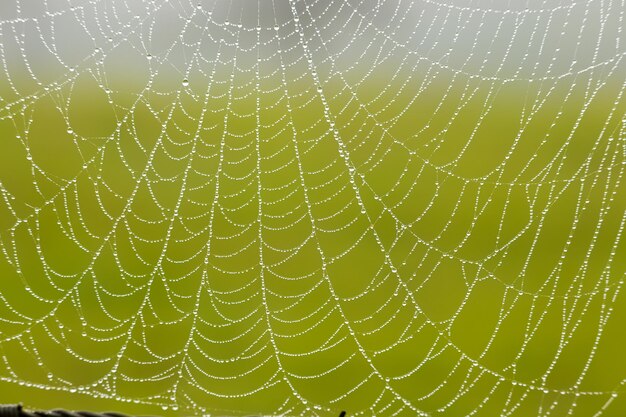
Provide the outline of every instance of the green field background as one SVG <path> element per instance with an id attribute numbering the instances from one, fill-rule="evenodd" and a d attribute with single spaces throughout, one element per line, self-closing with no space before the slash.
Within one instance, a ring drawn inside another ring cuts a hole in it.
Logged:
<path id="1" fill-rule="evenodd" d="M 105 410 L 157 415 L 303 414 L 334 415 L 339 412 L 391 415 L 402 407 L 384 384 L 422 411 L 442 416 L 495 416 L 518 401 L 510 416 L 533 416 L 553 406 L 550 416 L 591 416 L 605 407 L 604 417 L 626 414 L 623 382 L 626 377 L 626 302 L 622 287 L 626 265 L 626 244 L 620 234 L 626 206 L 623 74 L 616 72 L 597 82 L 590 73 L 554 81 L 503 81 L 416 71 L 410 83 L 394 83 L 392 70 L 384 66 L 365 80 L 356 70 L 343 80 L 321 65 L 322 93 L 308 79 L 285 82 L 277 75 L 262 78 L 257 88 L 254 73 L 237 74 L 238 83 L 230 84 L 230 72 L 215 70 L 212 80 L 196 76 L 161 83 L 143 93 L 133 73 L 106 90 L 86 72 L 49 93 L 23 82 L 18 94 L 6 87 L 0 125 L 1 240 L 0 293 L 7 303 L 0 310 L 0 403 L 21 402 L 30 407 Z M 141 343 L 161 355 L 175 354 L 187 345 L 194 315 L 221 327 L 199 326 L 194 338 L 217 362 L 192 349 L 187 359 L 218 379 L 190 371 L 200 386 L 231 398 L 208 395 L 184 378 L 172 399 L 169 392 L 175 377 L 158 378 L 179 360 L 143 366 L 128 359 L 150 360 Z M 312 379 L 288 377 L 304 402 L 275 374 L 279 368 L 300 376 L 319 374 L 342 363 L 337 370 Z M 185 260 L 210 242 L 209 267 L 202 267 L 203 256 Z M 266 347 L 252 358 L 244 358 L 257 339 Z M 257 238 L 259 203 L 263 214 L 262 249 Z M 312 240 L 306 198 L 318 230 Z M 269 380 L 277 383 L 251 395 L 233 396 L 256 389 Z M 116 395 L 109 394 L 100 377 L 116 383 Z M 333 348 L 309 355 L 284 355 L 308 352 L 335 343 Z M 326 254 L 326 276 L 314 239 Z M 131 342 L 120 361 L 115 357 L 127 339 Z M 228 239 L 242 229 L 235 223 L 252 225 L 249 231 Z M 387 409 L 369 409 L 377 396 Z M 329 129 L 322 95 L 336 130 Z M 387 381 L 377 376 L 364 358 L 371 356 L 373 365 Z M 123 276 L 117 262 L 138 277 Z M 281 251 L 301 246 L 292 258 Z M 538 326 L 532 337 L 524 335 L 529 325 Z M 116 223 L 103 212 L 128 219 Z M 220 185 L 218 200 L 214 200 L 216 175 Z M 353 393 L 334 401 L 366 379 Z M 416 415 L 405 407 L 398 415 Z M 180 322 L 181 311 L 193 314 Z M 360 334 L 351 339 L 348 326 Z"/>

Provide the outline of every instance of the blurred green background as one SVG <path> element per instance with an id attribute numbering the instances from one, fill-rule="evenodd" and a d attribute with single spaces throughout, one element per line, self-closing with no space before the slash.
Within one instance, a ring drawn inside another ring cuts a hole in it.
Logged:
<path id="1" fill-rule="evenodd" d="M 598 82 L 591 73 L 549 81 L 507 81 L 415 70 L 410 83 L 394 83 L 391 70 L 383 65 L 357 86 L 333 73 L 332 68 L 320 65 L 321 90 L 303 67 L 257 79 L 254 73 L 238 73 L 226 62 L 211 73 L 164 81 L 142 92 L 133 74 L 105 87 L 86 71 L 47 91 L 26 85 L 2 93 L 6 105 L 0 119 L 0 211 L 2 255 L 0 259 L 0 402 L 21 402 L 32 407 L 122 411 L 138 415 L 244 414 L 333 415 L 344 409 L 350 414 L 415 415 L 417 411 L 446 416 L 542 415 L 623 416 L 626 369 L 624 280 L 626 249 L 622 234 L 626 201 L 623 72 L 608 73 Z"/>

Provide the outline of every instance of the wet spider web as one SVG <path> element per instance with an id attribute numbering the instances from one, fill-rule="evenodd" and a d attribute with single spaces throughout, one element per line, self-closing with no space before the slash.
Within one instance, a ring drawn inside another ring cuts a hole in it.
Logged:
<path id="1" fill-rule="evenodd" d="M 0 6 L 0 128 L 3 143 L 0 158 L 0 299 L 0 380 L 30 388 L 156 405 L 186 413 L 328 415 L 345 408 L 353 415 L 610 415 L 623 392 L 626 375 L 620 333 L 625 304 L 621 294 L 626 265 L 624 245 L 626 136 L 624 90 L 623 1 L 528 2 L 521 6 L 471 1 L 138 1 L 4 1 Z"/>

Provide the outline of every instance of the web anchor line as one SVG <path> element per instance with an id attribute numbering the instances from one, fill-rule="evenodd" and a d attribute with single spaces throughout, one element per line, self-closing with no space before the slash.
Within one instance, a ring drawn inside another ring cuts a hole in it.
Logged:
<path id="1" fill-rule="evenodd" d="M 15 405 L 0 405 L 0 417 L 128 417 L 127 415 L 115 412 L 110 412 L 98 413 L 87 411 L 70 411 L 62 409 L 45 410 L 29 411 L 25 410 L 21 404 Z"/>
<path id="2" fill-rule="evenodd" d="M 15 405 L 0 405 L 0 417 L 132 417 L 125 414 L 114 412 L 108 412 L 98 413 L 87 411 L 70 411 L 62 409 L 26 411 L 21 404 Z M 338 417 L 346 417 L 346 411 L 341 411 Z"/>

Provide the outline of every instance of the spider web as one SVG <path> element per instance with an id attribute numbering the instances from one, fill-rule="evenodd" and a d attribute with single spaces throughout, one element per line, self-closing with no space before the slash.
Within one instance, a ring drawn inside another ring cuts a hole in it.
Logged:
<path id="1" fill-rule="evenodd" d="M 502 5 L 485 1 L 321 1 L 317 0 L 227 1 L 20 1 L 0 3 L 0 82 L 2 149 L 0 157 L 0 353 L 0 381 L 55 393 L 62 399 L 73 393 L 201 414 L 329 415 L 346 408 L 353 415 L 611 415 L 622 397 L 626 375 L 623 350 L 625 248 L 624 244 L 626 143 L 623 1 L 541 1 Z"/>

